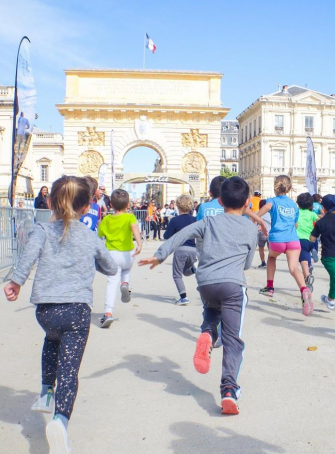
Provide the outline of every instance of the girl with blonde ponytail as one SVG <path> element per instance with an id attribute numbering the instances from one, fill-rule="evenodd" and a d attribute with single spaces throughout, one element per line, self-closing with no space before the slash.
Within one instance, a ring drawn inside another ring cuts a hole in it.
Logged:
<path id="1" fill-rule="evenodd" d="M 47 424 L 46 431 L 51 453 L 68 454 L 67 427 L 72 412 L 78 389 L 78 374 L 89 333 L 91 308 L 93 303 L 93 292 L 92 285 L 96 269 L 107 276 L 116 275 L 117 267 L 101 240 L 79 220 L 89 207 L 90 197 L 90 187 L 85 179 L 72 176 L 64 176 L 53 183 L 49 201 L 55 217 L 54 222 L 36 225 L 29 238 L 11 281 L 4 289 L 8 301 L 15 301 L 18 297 L 21 287 L 27 279 L 34 264 L 38 261 L 30 302 L 36 305 L 36 318 L 46 334 L 42 352 L 42 390 L 33 403 L 32 410 L 47 413 L 54 413 L 54 418 Z"/>
<path id="2" fill-rule="evenodd" d="M 310 289 L 306 287 L 305 280 L 299 266 L 299 259 L 301 247 L 296 229 L 299 216 L 299 211 L 296 203 L 287 197 L 287 193 L 292 189 L 291 181 L 289 177 L 285 175 L 281 175 L 275 178 L 274 187 L 275 197 L 267 199 L 266 203 L 257 214 L 261 218 L 265 213 L 269 212 L 271 217 L 271 229 L 269 233 L 269 253 L 267 265 L 267 285 L 258 293 L 272 297 L 274 293 L 274 278 L 276 267 L 276 258 L 282 253 L 286 254 L 289 270 L 296 282 L 300 290 L 303 314 L 307 316 L 312 314 L 314 308 L 312 300 L 312 294 Z"/>

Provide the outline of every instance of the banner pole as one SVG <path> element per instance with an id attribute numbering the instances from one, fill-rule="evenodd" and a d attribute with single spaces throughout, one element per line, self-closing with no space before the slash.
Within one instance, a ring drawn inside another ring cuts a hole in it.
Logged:
<path id="1" fill-rule="evenodd" d="M 16 69 L 15 76 L 14 99 L 13 112 L 13 116 L 12 139 L 12 152 L 11 169 L 11 173 L 10 196 L 10 204 L 13 208 L 14 204 L 14 194 L 15 190 L 14 183 L 14 176 L 15 154 L 16 131 L 16 119 L 18 112 L 17 86 L 18 61 L 21 45 L 24 39 L 28 39 L 29 43 L 30 41 L 25 35 L 21 40 L 19 46 L 17 54 Z"/>
<path id="2" fill-rule="evenodd" d="M 115 130 L 111 129 L 111 140 L 110 144 L 111 148 L 111 191 L 112 193 L 115 189 L 115 181 L 114 162 L 114 152 L 113 139 L 114 131 Z"/>

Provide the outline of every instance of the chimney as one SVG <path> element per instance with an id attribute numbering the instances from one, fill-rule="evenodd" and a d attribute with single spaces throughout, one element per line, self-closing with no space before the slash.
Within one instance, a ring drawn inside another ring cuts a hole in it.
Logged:
<path id="1" fill-rule="evenodd" d="M 281 84 L 279 82 L 278 87 L 278 91 L 282 90 L 281 89 Z"/>
<path id="2" fill-rule="evenodd" d="M 282 91 L 283 93 L 287 93 L 288 91 L 288 85 L 284 85 Z"/>

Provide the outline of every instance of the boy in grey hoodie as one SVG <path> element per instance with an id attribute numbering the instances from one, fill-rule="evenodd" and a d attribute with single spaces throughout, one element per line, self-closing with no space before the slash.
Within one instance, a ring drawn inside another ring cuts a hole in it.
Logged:
<path id="1" fill-rule="evenodd" d="M 221 199 L 226 213 L 214 217 L 210 216 L 183 229 L 162 245 L 151 259 L 140 260 L 139 265 L 151 265 L 151 269 L 163 262 L 166 258 L 188 239 L 200 238 L 204 241 L 199 259 L 199 264 L 196 275 L 200 294 L 204 304 L 202 332 L 198 339 L 193 361 L 196 369 L 199 373 L 208 373 L 210 366 L 210 356 L 212 348 L 218 337 L 217 326 L 222 322 L 222 332 L 223 354 L 221 386 L 220 384 L 222 413 L 227 414 L 238 414 L 239 410 L 236 402 L 240 394 L 240 388 L 237 382 L 237 378 L 241 364 L 244 344 L 240 337 L 247 302 L 246 285 L 244 270 L 250 268 L 257 243 L 257 227 L 250 220 L 243 216 L 245 210 L 249 205 L 249 186 L 244 180 L 238 177 L 231 177 L 222 183 L 221 192 Z"/>

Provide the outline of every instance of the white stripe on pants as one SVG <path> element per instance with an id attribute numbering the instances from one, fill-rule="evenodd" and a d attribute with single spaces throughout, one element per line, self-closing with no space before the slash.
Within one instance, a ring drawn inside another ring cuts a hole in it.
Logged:
<path id="1" fill-rule="evenodd" d="M 109 251 L 111 256 L 117 264 L 118 268 L 117 274 L 113 276 L 108 276 L 108 280 L 106 292 L 105 311 L 103 312 L 108 313 L 106 312 L 113 313 L 114 308 L 118 292 L 120 291 L 120 284 L 124 282 L 129 283 L 131 267 L 132 267 L 134 259 L 133 255 L 134 251 Z"/>

